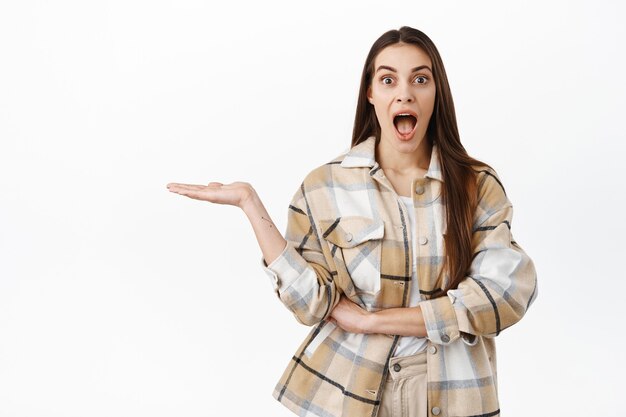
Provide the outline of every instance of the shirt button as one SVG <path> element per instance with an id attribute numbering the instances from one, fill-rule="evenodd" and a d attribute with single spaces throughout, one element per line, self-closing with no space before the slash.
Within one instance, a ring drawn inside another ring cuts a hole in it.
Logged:
<path id="1" fill-rule="evenodd" d="M 432 414 L 436 416 L 440 414 L 441 412 L 440 408 L 435 406 L 431 410 Z"/>
<path id="2" fill-rule="evenodd" d="M 346 235 L 346 239 L 349 243 L 350 242 L 353 240 L 353 237 L 351 233 L 347 233 Z"/>
<path id="3" fill-rule="evenodd" d="M 417 193 L 415 194 L 421 195 L 423 194 L 425 190 L 423 186 L 417 186 L 415 192 Z"/>
<path id="4" fill-rule="evenodd" d="M 421 236 L 420 238 L 419 236 L 419 242 L 421 245 L 425 245 L 428 241 L 428 240 L 425 236 Z"/>
<path id="5" fill-rule="evenodd" d="M 437 348 L 435 346 L 431 345 L 428 349 L 429 353 L 434 354 L 437 352 Z"/>
<path id="6" fill-rule="evenodd" d="M 444 343 L 448 343 L 450 341 L 450 337 L 446 334 L 444 334 L 441 337 L 441 339 Z"/>
<path id="7" fill-rule="evenodd" d="M 399 372 L 401 370 L 401 366 L 397 363 L 393 366 L 394 371 Z"/>

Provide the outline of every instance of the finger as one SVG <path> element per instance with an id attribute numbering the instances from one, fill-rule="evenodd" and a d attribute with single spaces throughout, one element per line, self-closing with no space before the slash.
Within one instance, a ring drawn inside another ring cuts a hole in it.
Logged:
<path id="1" fill-rule="evenodd" d="M 206 201 L 214 203 L 227 204 L 229 203 L 223 200 L 223 192 L 219 189 L 214 187 L 202 186 L 191 186 L 189 187 L 174 187 L 169 190 L 175 193 L 189 197 L 194 199 Z"/>
<path id="2" fill-rule="evenodd" d="M 169 187 L 170 190 L 201 190 L 206 188 L 207 187 L 203 185 L 189 184 L 174 184 Z"/>
<path id="3" fill-rule="evenodd" d="M 167 186 L 168 188 L 173 187 L 181 187 L 190 186 L 194 186 L 195 184 L 177 183 L 168 183 Z"/>
<path id="4" fill-rule="evenodd" d="M 223 186 L 223 184 L 219 182 L 212 182 L 208 183 L 208 186 Z"/>
<path id="5" fill-rule="evenodd" d="M 180 189 L 182 190 L 174 191 L 174 192 L 181 195 L 187 196 L 187 197 L 199 200 L 206 200 L 206 195 L 201 192 L 202 191 L 190 190 L 184 190 Z"/>
<path id="6" fill-rule="evenodd" d="M 347 297 L 343 299 L 343 302 L 347 305 L 356 305 L 356 303 L 348 298 Z"/>

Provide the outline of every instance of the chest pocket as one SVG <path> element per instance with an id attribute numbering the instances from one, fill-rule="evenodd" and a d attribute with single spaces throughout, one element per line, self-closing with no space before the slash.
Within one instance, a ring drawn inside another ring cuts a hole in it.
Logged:
<path id="1" fill-rule="evenodd" d="M 357 292 L 375 295 L 380 291 L 381 283 L 380 279 L 382 242 L 384 234 L 384 223 L 381 219 L 376 220 L 371 218 L 359 216 L 347 216 L 335 219 L 323 220 L 319 222 L 325 239 L 336 246 L 334 256 L 342 260 Z"/>

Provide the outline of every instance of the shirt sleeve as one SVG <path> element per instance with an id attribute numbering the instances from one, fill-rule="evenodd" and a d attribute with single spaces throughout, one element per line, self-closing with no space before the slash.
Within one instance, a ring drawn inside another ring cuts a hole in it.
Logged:
<path id="1" fill-rule="evenodd" d="M 476 336 L 495 337 L 502 331 L 520 320 L 538 295 L 536 271 L 533 262 L 513 238 L 511 231 L 513 208 L 496 173 L 492 170 L 484 170 L 479 176 L 479 198 L 474 224 L 472 242 L 474 257 L 467 275 L 459 284 L 457 289 L 449 290 L 446 296 L 420 302 L 426 327 L 427 336 L 433 343 L 446 344 L 454 342 L 460 336 L 465 343 L 472 345 L 476 343 Z"/>
<path id="2" fill-rule="evenodd" d="M 327 318 L 334 307 L 338 302 L 341 295 L 333 279 L 333 274 L 325 256 L 304 194 L 304 188 L 302 185 L 294 195 L 289 206 L 287 225 L 285 236 L 287 243 L 281 254 L 267 266 L 263 256 L 260 261 L 263 269 L 269 277 L 274 290 L 281 301 L 294 315 L 299 322 L 306 325 L 313 325 Z"/>

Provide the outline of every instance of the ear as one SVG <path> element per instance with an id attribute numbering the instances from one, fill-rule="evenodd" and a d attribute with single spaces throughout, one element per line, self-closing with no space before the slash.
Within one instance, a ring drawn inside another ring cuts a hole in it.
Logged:
<path id="1" fill-rule="evenodd" d="M 369 104 L 373 104 L 373 100 L 371 92 L 371 87 L 368 87 L 367 91 L 367 95 L 368 101 L 371 103 Z"/>

